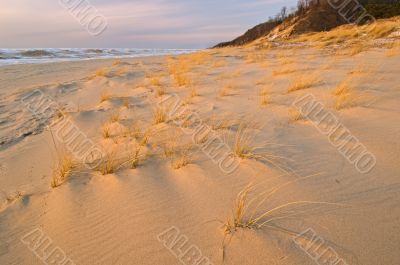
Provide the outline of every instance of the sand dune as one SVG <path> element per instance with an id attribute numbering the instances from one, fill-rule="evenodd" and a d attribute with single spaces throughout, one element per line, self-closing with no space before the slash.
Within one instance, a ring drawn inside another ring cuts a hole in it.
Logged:
<path id="1" fill-rule="evenodd" d="M 399 110 L 400 88 L 398 84 L 399 55 L 384 48 L 375 48 L 352 56 L 333 53 L 331 49 L 299 47 L 260 50 L 253 47 L 215 50 L 175 57 L 158 57 L 141 59 L 109 60 L 1 67 L 2 90 L 0 110 L 1 123 L 0 234 L 0 264 L 42 264 L 40 257 L 59 262 L 52 251 L 58 246 L 65 255 L 64 264 L 181 264 L 176 255 L 182 254 L 182 264 L 197 264 L 183 253 L 192 246 L 197 247 L 201 254 L 195 253 L 200 264 L 315 264 L 315 260 L 309 254 L 325 256 L 329 248 L 337 254 L 337 264 L 386 265 L 399 264 L 400 168 L 398 164 L 400 123 Z M 367 173 L 361 174 L 318 129 L 314 123 L 293 107 L 293 101 L 310 93 L 376 157 L 376 165 Z M 68 148 L 69 135 L 59 128 L 66 121 L 105 153 L 101 161 L 95 160 L 87 168 Z M 229 219 L 232 225 L 236 197 L 250 182 L 254 185 L 244 204 L 248 206 L 242 221 L 249 220 L 252 210 L 258 216 L 271 211 L 257 223 L 266 222 L 267 226 L 234 227 L 228 234 L 223 228 Z M 238 165 L 229 174 L 208 152 L 224 142 Z M 23 100 L 37 90 L 57 105 L 50 114 L 32 113 L 36 102 Z M 186 237 L 186 244 L 173 246 L 158 237 L 173 227 L 179 229 L 179 235 Z M 298 236 L 305 231 L 314 231 L 324 242 L 308 252 L 295 242 L 311 243 L 306 237 Z M 52 239 L 47 249 L 44 243 L 35 250 L 29 250 L 29 243 L 39 243 L 27 234 L 36 230 L 42 237 Z M 178 102 L 184 111 L 172 116 L 173 106 L 167 102 Z M 209 134 L 196 135 L 196 125 L 201 123 Z M 64 177 L 60 179 L 60 158 L 64 163 Z M 57 188 L 50 187 L 56 176 Z M 66 136 L 61 141 L 57 134 Z"/>

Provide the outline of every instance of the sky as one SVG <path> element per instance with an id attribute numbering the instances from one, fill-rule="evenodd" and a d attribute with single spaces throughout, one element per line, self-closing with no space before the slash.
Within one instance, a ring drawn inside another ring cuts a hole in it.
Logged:
<path id="1" fill-rule="evenodd" d="M 295 6 L 297 0 L 33 0 L 2 0 L 0 12 L 0 48 L 204 48 L 212 46 L 222 41 L 228 41 L 242 34 L 248 29 L 267 20 L 269 16 L 273 16 L 278 13 L 282 6 Z M 77 12 L 84 11 L 85 7 L 90 8 L 85 18 Z"/>

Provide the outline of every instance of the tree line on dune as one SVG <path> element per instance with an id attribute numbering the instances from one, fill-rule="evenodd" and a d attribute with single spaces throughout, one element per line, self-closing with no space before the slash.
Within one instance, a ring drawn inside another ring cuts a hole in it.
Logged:
<path id="1" fill-rule="evenodd" d="M 315 24 L 321 23 L 323 30 L 328 30 L 338 25 L 347 23 L 350 21 L 347 21 L 340 16 L 338 10 L 335 10 L 331 5 L 341 6 L 341 11 L 354 16 L 357 17 L 357 13 L 367 12 L 370 15 L 377 19 L 384 18 L 388 18 L 400 15 L 400 0 L 359 0 L 358 2 L 353 0 L 298 0 L 297 5 L 294 7 L 289 8 L 285 6 L 281 8 L 280 12 L 273 17 L 269 17 L 267 21 L 254 27 L 241 36 L 231 41 L 218 44 L 214 47 L 239 46 L 248 43 L 267 35 L 276 27 L 287 21 L 289 21 L 296 17 L 302 17 L 308 14 L 307 19 Z M 309 30 L 322 30 L 318 27 Z M 363 8 L 359 8 L 361 4 Z M 330 19 L 333 21 L 326 21 Z"/>

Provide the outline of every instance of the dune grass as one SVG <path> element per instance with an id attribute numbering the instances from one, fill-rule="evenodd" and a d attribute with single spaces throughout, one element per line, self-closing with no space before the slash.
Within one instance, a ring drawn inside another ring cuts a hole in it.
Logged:
<path id="1" fill-rule="evenodd" d="M 260 105 L 263 107 L 269 104 L 270 102 L 269 90 L 270 89 L 269 86 L 266 86 L 262 87 L 259 91 Z"/>
<path id="2" fill-rule="evenodd" d="M 305 119 L 305 118 L 300 111 L 296 108 L 292 107 L 293 108 L 289 108 L 289 121 L 292 122 L 300 121 Z"/>
<path id="3" fill-rule="evenodd" d="M 102 103 L 111 99 L 112 97 L 112 96 L 109 92 L 105 91 L 103 91 L 100 96 L 100 103 Z"/>
<path id="4" fill-rule="evenodd" d="M 298 37 L 291 40 L 291 42 L 314 42 L 317 47 L 325 47 L 333 45 L 342 44 L 349 41 L 364 41 L 364 49 L 366 45 L 365 41 L 387 37 L 388 36 L 399 28 L 399 23 L 398 18 L 391 18 L 393 19 L 380 20 L 375 23 L 364 25 L 359 26 L 351 24 L 342 25 L 332 30 L 325 32 L 311 33 L 303 34 Z M 360 52 L 362 48 L 356 48 L 352 53 L 354 55 Z"/>
<path id="5" fill-rule="evenodd" d="M 172 168 L 175 169 L 179 169 L 184 167 L 191 163 L 192 159 L 192 155 L 191 150 L 192 146 L 188 144 L 189 145 L 180 145 L 178 144 L 180 140 L 178 136 L 174 135 L 176 136 L 171 136 L 167 137 L 167 140 L 161 145 L 163 152 L 164 157 L 168 160 L 169 160 Z"/>
<path id="6" fill-rule="evenodd" d="M 107 175 L 115 173 L 115 170 L 116 172 L 118 166 L 117 164 L 116 153 L 114 152 L 109 152 L 111 153 L 107 153 L 103 158 L 103 159 L 99 165 L 98 168 L 102 175 Z"/>
<path id="7" fill-rule="evenodd" d="M 171 164 L 172 168 L 176 170 L 184 167 L 191 163 L 192 159 L 191 158 L 190 150 L 188 149 L 184 149 L 178 151 L 171 160 Z"/>
<path id="8" fill-rule="evenodd" d="M 124 98 L 123 101 L 123 106 L 127 108 L 128 110 L 130 106 L 130 102 L 129 98 Z"/>
<path id="9" fill-rule="evenodd" d="M 288 88 L 288 93 L 294 92 L 296 91 L 305 89 L 310 88 L 317 85 L 321 83 L 321 80 L 315 75 L 305 75 L 300 77 L 299 77 L 292 81 Z"/>
<path id="10" fill-rule="evenodd" d="M 282 229 L 274 225 L 274 221 L 295 216 L 303 212 L 304 211 L 293 211 L 293 206 L 318 205 L 341 205 L 336 203 L 312 201 L 294 201 L 286 203 L 273 207 L 268 207 L 270 210 L 260 210 L 260 207 L 264 206 L 273 195 L 279 193 L 284 188 L 294 183 L 314 176 L 306 176 L 308 177 L 299 178 L 273 187 L 265 192 L 256 194 L 254 190 L 255 186 L 251 183 L 237 194 L 232 212 L 232 216 L 224 223 L 223 227 L 225 235 L 231 235 L 239 229 L 252 229 L 271 228 L 279 230 L 286 233 L 290 233 L 290 231 Z M 290 208 L 290 211 L 285 210 Z"/>
<path id="11" fill-rule="evenodd" d="M 335 109 L 338 110 L 339 110 L 356 106 L 356 96 L 352 93 L 343 93 L 338 96 L 335 103 Z"/>
<path id="12" fill-rule="evenodd" d="M 108 123 L 104 123 L 102 126 L 101 131 L 102 129 L 102 135 L 104 139 L 107 139 L 111 137 L 110 124 Z"/>
<path id="13" fill-rule="evenodd" d="M 223 86 L 218 92 L 218 97 L 221 98 L 222 98 L 229 95 L 231 90 L 232 90 L 232 86 L 231 84 L 227 84 Z"/>
<path id="14" fill-rule="evenodd" d="M 141 153 L 142 147 L 144 147 L 140 144 L 136 144 L 133 149 L 132 149 L 130 153 L 128 162 L 131 169 L 135 169 L 139 166 L 140 162 L 143 157 L 143 156 Z"/>
<path id="15" fill-rule="evenodd" d="M 97 77 L 108 77 L 110 73 L 110 71 L 109 70 L 105 68 L 103 68 L 96 70 L 96 71 L 94 76 Z"/>
<path id="16" fill-rule="evenodd" d="M 159 87 L 161 86 L 161 82 L 159 77 L 157 76 L 151 76 L 153 77 L 149 77 L 149 82 L 152 86 Z"/>
<path id="17" fill-rule="evenodd" d="M 164 106 L 156 106 L 153 111 L 153 124 L 158 124 L 162 123 L 167 122 L 168 114 L 168 108 Z"/>
<path id="18" fill-rule="evenodd" d="M 250 132 L 250 128 L 247 124 L 243 123 L 241 124 L 240 124 L 238 129 L 235 134 L 233 146 L 232 150 L 235 156 L 242 159 L 248 159 L 257 158 L 261 155 L 256 152 L 256 150 L 260 147 L 257 147 L 253 145 L 254 141 L 254 135 Z"/>
<path id="19" fill-rule="evenodd" d="M 156 94 L 156 97 L 161 97 L 165 95 L 166 93 L 166 88 L 163 86 L 157 86 L 155 90 Z"/>
<path id="20" fill-rule="evenodd" d="M 227 64 L 227 62 L 225 60 L 221 59 L 216 61 L 212 64 L 213 69 L 214 68 L 221 68 L 226 66 Z"/>
<path id="21" fill-rule="evenodd" d="M 76 165 L 75 164 L 71 155 L 67 153 L 63 153 L 58 155 L 58 159 L 57 164 L 54 170 L 53 169 L 53 174 L 51 184 L 51 188 L 55 188 L 63 184 L 67 178 L 71 176 L 72 172 Z"/>
<path id="22" fill-rule="evenodd" d="M 290 65 L 289 66 L 285 66 L 278 69 L 273 70 L 272 75 L 275 76 L 285 75 L 293 73 L 297 71 L 297 70 L 294 66 Z"/>
<path id="23" fill-rule="evenodd" d="M 114 110 L 111 114 L 109 119 L 111 123 L 116 123 L 120 121 L 121 117 L 120 113 L 117 109 L 115 112 Z"/>
<path id="24" fill-rule="evenodd" d="M 347 78 L 343 80 L 342 80 L 340 84 L 335 88 L 333 94 L 336 96 L 338 96 L 349 93 L 350 92 L 350 88 L 351 78 Z"/>

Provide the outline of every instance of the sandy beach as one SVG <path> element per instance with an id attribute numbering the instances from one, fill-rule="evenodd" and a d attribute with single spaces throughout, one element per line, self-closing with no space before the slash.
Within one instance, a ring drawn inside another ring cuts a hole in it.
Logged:
<path id="1" fill-rule="evenodd" d="M 400 64 L 399 48 L 376 45 L 367 50 L 319 48 L 290 44 L 270 48 L 251 45 L 245 47 L 208 50 L 190 55 L 0 66 L 0 264 L 59 264 L 200 264 L 283 264 L 333 264 L 323 255 L 336 256 L 336 264 L 381 265 L 400 265 L 400 142 L 400 91 L 398 71 Z M 327 120 L 306 117 L 298 103 L 310 96 L 354 137 L 350 147 L 333 143 L 334 133 L 323 133 Z M 377 160 L 364 163 L 354 156 L 356 143 Z M 94 158 L 78 149 L 85 145 L 73 141 L 80 137 L 93 150 L 102 152 Z M 220 148 L 227 148 L 227 154 L 219 153 Z"/>

